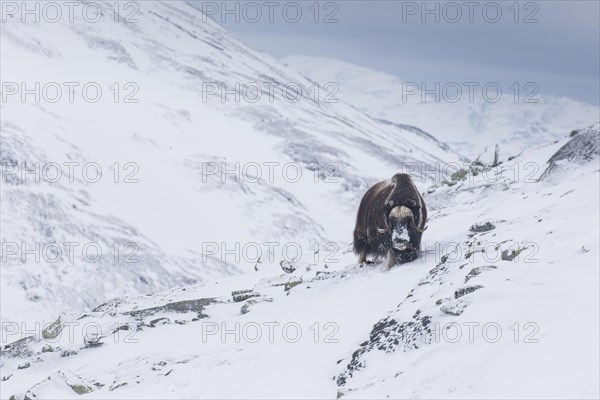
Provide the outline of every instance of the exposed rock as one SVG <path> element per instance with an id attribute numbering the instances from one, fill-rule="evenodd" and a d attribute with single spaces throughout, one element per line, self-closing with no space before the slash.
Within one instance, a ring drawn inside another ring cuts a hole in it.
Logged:
<path id="1" fill-rule="evenodd" d="M 160 325 L 164 325 L 169 323 L 170 321 L 170 319 L 166 317 L 160 317 L 150 321 L 149 324 L 150 327 L 154 327 L 160 324 Z"/>
<path id="2" fill-rule="evenodd" d="M 294 265 L 286 260 L 281 260 L 280 262 L 280 266 L 284 272 L 289 273 L 293 273 L 296 269 Z"/>
<path id="3" fill-rule="evenodd" d="M 347 272 L 345 271 L 317 271 L 313 280 L 325 280 L 335 278 L 343 278 L 347 276 Z"/>
<path id="4" fill-rule="evenodd" d="M 68 370 L 61 370 L 49 376 L 44 380 L 36 384 L 27 391 L 24 398 L 34 399 L 39 398 L 39 393 L 50 388 L 55 390 L 56 386 L 65 385 L 69 387 L 74 392 L 79 395 L 90 393 L 94 390 L 92 385 L 85 381 L 80 377 Z"/>
<path id="5" fill-rule="evenodd" d="M 87 386 L 76 384 L 72 384 L 74 385 L 69 385 L 74 392 L 80 395 L 83 394 L 89 393 L 93 391 L 93 388 L 89 386 Z"/>
<path id="6" fill-rule="evenodd" d="M 503 250 L 501 253 L 501 259 L 505 261 L 511 261 L 517 257 L 526 248 L 520 248 L 516 250 Z"/>
<path id="7" fill-rule="evenodd" d="M 69 357 L 77 354 L 77 351 L 71 350 L 66 350 L 62 352 L 61 355 L 62 358 Z"/>
<path id="8" fill-rule="evenodd" d="M 121 382 L 123 383 L 116 384 L 110 387 L 109 390 L 112 391 L 127 385 L 129 383 L 125 382 Z"/>
<path id="9" fill-rule="evenodd" d="M 458 316 L 462 314 L 467 306 L 468 304 L 460 300 L 456 301 L 454 301 L 441 307 L 440 310 L 441 311 L 446 314 L 454 316 Z"/>
<path id="10" fill-rule="evenodd" d="M 259 297 L 261 293 L 255 292 L 252 290 L 239 290 L 237 291 L 233 291 L 232 293 L 232 297 L 234 302 L 241 302 L 254 297 Z"/>
<path id="11" fill-rule="evenodd" d="M 561 160 L 579 160 L 586 161 L 591 159 L 596 156 L 600 155 L 600 127 L 599 123 L 594 125 L 577 131 L 575 135 L 571 134 L 571 139 L 552 156 L 548 161 L 549 164 L 555 163 Z"/>
<path id="12" fill-rule="evenodd" d="M 123 303 L 125 299 L 119 298 L 115 298 L 100 305 L 93 309 L 92 312 L 105 312 L 116 311 L 117 307 Z"/>
<path id="13" fill-rule="evenodd" d="M 54 352 L 55 350 L 52 346 L 48 345 L 44 345 L 46 346 L 43 346 L 41 350 L 43 352 L 41 353 Z"/>
<path id="14" fill-rule="evenodd" d="M 251 289 L 243 289 L 241 290 L 236 290 L 231 292 L 232 297 L 233 297 L 246 293 L 250 293 L 254 291 Z"/>
<path id="15" fill-rule="evenodd" d="M 44 329 L 42 331 L 42 337 L 47 340 L 55 339 L 55 338 L 59 336 L 63 328 L 61 317 L 59 316 L 56 321 L 51 324 Z"/>
<path id="16" fill-rule="evenodd" d="M 85 336 L 83 340 L 84 344 L 84 348 L 90 348 L 102 346 L 103 342 L 101 342 L 102 336 L 99 334 L 87 334 L 89 335 Z"/>
<path id="17" fill-rule="evenodd" d="M 288 281 L 285 285 L 284 287 L 284 291 L 288 291 L 292 289 L 294 287 L 302 283 L 302 278 L 298 278 L 300 279 L 292 280 Z"/>
<path id="18" fill-rule="evenodd" d="M 134 310 L 122 313 L 125 315 L 129 315 L 135 318 L 139 318 L 151 316 L 161 312 L 171 312 L 182 313 L 193 312 L 197 313 L 199 318 L 203 318 L 207 316 L 203 312 L 207 305 L 217 302 L 217 300 L 213 298 L 199 298 L 201 299 L 187 300 L 165 304 L 165 305 L 138 310 Z"/>
<path id="19" fill-rule="evenodd" d="M 476 223 L 472 225 L 471 224 L 470 231 L 473 232 L 478 233 L 487 232 L 492 230 L 495 229 L 495 225 L 490 222 L 487 222 L 483 223 Z"/>
<path id="20" fill-rule="evenodd" d="M 584 163 L 600 155 L 600 122 L 589 127 L 571 132 L 569 141 L 548 159 L 548 166 L 539 179 L 544 179 L 550 174 L 557 169 L 562 162 L 567 162 Z"/>
<path id="21" fill-rule="evenodd" d="M 457 171 L 453 173 L 452 173 L 450 177 L 453 182 L 457 182 L 460 181 L 465 180 L 468 174 L 468 170 L 464 169 L 461 169 Z"/>
<path id="22" fill-rule="evenodd" d="M 418 310 L 413 316 L 411 321 L 405 322 L 400 322 L 390 317 L 385 318 L 374 325 L 367 341 L 363 342 L 357 350 L 352 354 L 352 358 L 344 372 L 337 376 L 336 382 L 338 386 L 344 386 L 348 378 L 352 377 L 353 373 L 358 370 L 364 368 L 363 354 L 367 353 L 374 350 L 379 350 L 388 353 L 393 352 L 400 348 L 404 351 L 411 349 L 417 349 L 422 344 L 430 342 L 431 327 L 430 329 L 431 319 L 429 315 L 422 315 Z"/>
<path id="23" fill-rule="evenodd" d="M 481 285 L 475 285 L 471 286 L 467 286 L 456 290 L 454 295 L 456 300 L 479 289 L 483 288 L 483 286 Z"/>
<path id="24" fill-rule="evenodd" d="M 441 298 L 437 300 L 435 304 L 438 305 L 442 305 L 440 304 L 446 303 L 453 300 L 452 298 Z"/>
<path id="25" fill-rule="evenodd" d="M 254 298 L 246 301 L 246 303 L 242 306 L 240 310 L 242 314 L 244 314 L 248 313 L 253 305 L 262 302 L 271 302 L 274 300 L 271 298 Z"/>
<path id="26" fill-rule="evenodd" d="M 32 365 L 28 362 L 18 365 L 17 369 L 26 369 L 30 367 Z"/>
<path id="27" fill-rule="evenodd" d="M 471 270 L 466 276 L 465 279 L 465 283 L 469 281 L 472 278 L 478 275 L 487 270 L 491 270 L 496 269 L 498 268 L 494 265 L 485 265 L 487 266 L 476 267 L 472 269 Z"/>
<path id="28" fill-rule="evenodd" d="M 35 340 L 33 336 L 29 336 L 8 344 L 1 348 L 0 352 L 0 356 L 4 358 L 25 358 L 31 356 L 33 352 L 30 346 Z"/>

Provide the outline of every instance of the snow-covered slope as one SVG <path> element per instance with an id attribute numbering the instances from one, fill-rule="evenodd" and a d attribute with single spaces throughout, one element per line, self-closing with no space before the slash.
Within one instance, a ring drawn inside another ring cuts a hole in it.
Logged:
<path id="1" fill-rule="evenodd" d="M 599 394 L 599 227 L 600 124 L 558 141 L 525 152 L 512 160 L 502 159 L 496 168 L 476 163 L 429 186 L 425 198 L 430 211 L 429 228 L 424 234 L 423 257 L 385 272 L 380 263 L 360 267 L 343 242 L 338 252 L 311 254 L 282 273 L 278 262 L 262 264 L 256 272 L 203 283 L 178 287 L 157 294 L 110 300 L 74 320 L 62 318 L 43 332 L 7 335 L 11 344 L 2 348 L 3 396 L 38 398 L 225 398 L 498 398 L 597 398 Z"/>
<path id="2" fill-rule="evenodd" d="M 295 69 L 323 86 L 331 82 L 339 87 L 337 97 L 376 117 L 395 122 L 415 125 L 444 141 L 463 154 L 473 159 L 484 146 L 499 144 L 501 152 L 508 157 L 537 144 L 557 139 L 574 126 L 585 126 L 600 120 L 600 111 L 598 107 L 567 98 L 543 94 L 543 87 L 526 86 L 527 82 L 519 82 L 511 88 L 490 82 L 475 82 L 472 86 L 473 99 L 469 98 L 469 86 L 462 82 L 440 82 L 438 90 L 434 84 L 424 85 L 420 82 L 411 81 L 411 77 L 402 76 L 402 71 L 398 71 L 398 77 L 334 59 L 302 56 L 290 56 L 283 59 L 282 63 Z M 487 98 L 481 93 L 485 84 L 491 84 Z M 501 98 L 496 103 L 496 93 L 494 87 L 501 87 Z M 430 92 L 422 95 L 420 87 Z M 455 88 L 460 87 L 460 94 Z"/>
<path id="3" fill-rule="evenodd" d="M 20 16 L 8 15 L 0 29 L 3 90 L 0 157 L 2 161 L 1 215 L 3 255 L 1 275 L 2 321 L 43 322 L 53 320 L 58 312 L 78 312 L 114 296 L 135 295 L 253 270 L 255 253 L 237 263 L 246 244 L 257 244 L 264 259 L 271 255 L 265 243 L 277 242 L 278 255 L 286 243 L 300 244 L 305 253 L 311 245 L 350 238 L 356 204 L 371 181 L 414 161 L 428 165 L 461 160 L 450 148 L 416 128 L 383 123 L 343 103 L 330 103 L 314 96 L 311 82 L 270 57 L 250 49 L 185 2 L 132 2 L 116 16 L 114 2 L 93 2 L 102 8 L 102 19 L 91 24 L 77 11 L 71 23 L 66 9 L 59 22 L 21 22 Z M 213 92 L 223 83 L 229 91 L 224 100 Z M 240 84 L 244 96 L 236 102 L 235 85 Z M 257 86 L 263 95 L 254 103 Z M 284 85 L 291 85 L 291 92 L 283 92 Z"/>

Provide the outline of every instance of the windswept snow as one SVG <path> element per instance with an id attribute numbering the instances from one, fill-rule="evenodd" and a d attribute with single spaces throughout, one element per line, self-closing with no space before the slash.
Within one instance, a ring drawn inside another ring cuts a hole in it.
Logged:
<path id="1" fill-rule="evenodd" d="M 497 131 L 480 130 L 483 154 L 470 165 L 432 130 L 409 119 L 372 116 L 344 102 L 327 102 L 312 98 L 315 83 L 270 57 L 250 49 L 185 2 L 138 2 L 137 24 L 103 19 L 93 26 L 82 21 L 42 24 L 2 23 L 2 82 L 95 82 L 105 93 L 98 103 L 86 102 L 77 88 L 73 102 L 20 101 L 20 93 L 2 102 L 0 159 L 2 163 L 1 212 L 2 236 L 0 398 L 55 398 L 354 398 L 599 397 L 600 189 L 599 125 L 572 123 L 589 118 L 588 108 L 565 100 L 556 108 L 575 119 L 542 119 L 553 141 L 527 138 L 525 150 L 510 157 L 482 138 L 498 139 Z M 349 244 L 357 206 L 367 187 L 398 172 L 411 172 L 428 208 L 429 219 L 420 259 L 386 270 L 381 261 L 361 266 Z M 293 83 L 302 88 L 302 96 L 292 102 L 278 91 L 259 102 L 223 100 L 205 84 L 237 84 Z M 96 244 L 106 252 L 97 263 L 83 260 L 80 254 L 50 262 L 67 243 Z M 279 247 L 252 263 L 240 254 L 235 245 L 278 243 Z M 280 250 L 283 244 L 297 244 L 302 250 L 300 259 L 292 260 Z M 56 182 L 40 171 L 56 164 L 64 176 Z M 59 243 L 36 261 L 35 244 L 43 246 Z M 302 172 L 299 180 L 281 172 L 287 164 Z M 94 183 L 95 171 L 81 172 L 85 166 L 99 167 L 103 174 Z M 108 15 L 111 3 L 100 3 Z"/>
<path id="2" fill-rule="evenodd" d="M 316 242 L 321 247 L 330 240 L 346 240 L 350 235 L 356 203 L 371 181 L 414 162 L 434 169 L 436 164 L 460 161 L 462 157 L 434 138 L 398 125 L 385 124 L 341 102 L 327 102 L 312 95 L 313 83 L 268 56 L 250 49 L 185 2 L 137 2 L 136 22 L 114 21 L 113 2 L 99 2 L 106 16 L 96 23 L 86 23 L 77 12 L 73 24 L 66 18 L 56 23 L 23 23 L 15 16 L 2 23 L 2 80 L 14 84 L 2 104 L 1 158 L 2 162 L 2 241 L 12 243 L 2 267 L 2 320 L 50 321 L 64 309 L 79 312 L 113 296 L 151 293 L 174 286 L 253 270 L 254 263 L 223 263 L 222 252 L 256 242 L 266 254 L 264 243 L 279 242 L 278 253 L 286 243 L 300 244 L 305 251 Z M 88 243 L 97 244 L 103 255 L 98 262 L 87 262 Z M 64 258 L 53 263 L 40 254 L 47 250 Z M 253 102 L 256 86 L 265 91 L 259 102 Z M 296 90 L 287 97 L 283 89 L 288 85 Z M 76 243 L 74 250 L 64 243 Z M 58 248 L 46 247 L 57 242 Z"/>
<path id="3" fill-rule="evenodd" d="M 294 264 L 294 272 L 282 273 L 279 263 L 263 263 L 256 272 L 199 284 L 178 287 L 152 295 L 114 299 L 72 321 L 59 320 L 42 334 L 36 332 L 26 339 L 21 332 L 8 336 L 19 341 L 3 347 L 3 393 L 23 396 L 75 398 L 82 389 L 91 398 L 178 398 L 185 397 L 304 398 L 505 397 L 598 397 L 599 274 L 598 155 L 584 162 L 569 161 L 542 178 L 553 156 L 577 140 L 577 135 L 534 149 L 495 167 L 473 164 L 465 174 L 455 175 L 453 180 L 429 186 L 425 199 L 431 214 L 421 259 L 385 271 L 381 263 L 360 267 L 347 245 L 326 260 L 312 255 Z M 598 140 L 600 131 L 586 131 Z"/>

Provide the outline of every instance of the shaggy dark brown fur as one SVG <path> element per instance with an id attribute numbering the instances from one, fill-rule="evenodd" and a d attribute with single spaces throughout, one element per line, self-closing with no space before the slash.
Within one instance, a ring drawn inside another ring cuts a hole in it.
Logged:
<path id="1" fill-rule="evenodd" d="M 384 255 L 388 257 L 386 263 L 389 268 L 398 262 L 407 262 L 416 259 L 420 246 L 422 232 L 426 229 L 427 213 L 426 207 L 422 197 L 408 174 L 395 174 L 391 180 L 379 182 L 368 190 L 362 198 L 357 215 L 353 244 L 354 250 L 359 256 L 359 263 L 365 263 L 367 255 L 377 258 Z M 409 237 L 410 241 L 402 240 L 402 234 Z"/>

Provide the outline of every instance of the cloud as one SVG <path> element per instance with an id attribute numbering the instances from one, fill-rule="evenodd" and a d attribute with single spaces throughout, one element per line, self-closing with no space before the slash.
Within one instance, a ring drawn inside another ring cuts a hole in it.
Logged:
<path id="1" fill-rule="evenodd" d="M 272 22 L 264 2 L 258 1 L 263 17 L 252 23 L 244 19 L 244 2 L 238 5 L 239 23 L 235 22 L 235 2 L 227 2 L 230 13 L 226 14 L 221 10 L 212 17 L 218 20 L 225 19 L 224 26 L 253 47 L 277 57 L 298 54 L 337 58 L 370 68 L 394 74 L 404 79 L 433 81 L 453 76 L 468 80 L 482 79 L 507 82 L 511 80 L 536 81 L 545 93 L 567 96 L 598 105 L 600 54 L 599 2 L 569 1 L 519 2 L 516 8 L 514 2 L 444 2 L 368 1 L 322 2 L 316 8 L 314 2 L 281 2 L 271 11 Z M 289 3 L 300 4 L 302 17 L 292 24 L 289 16 L 295 17 L 296 7 Z M 205 3 L 224 4 L 221 2 L 195 2 L 196 6 Z M 249 7 L 245 12 L 252 17 L 256 16 Z M 471 9 L 463 5 L 473 3 Z M 283 10 L 288 6 L 287 18 Z"/>

